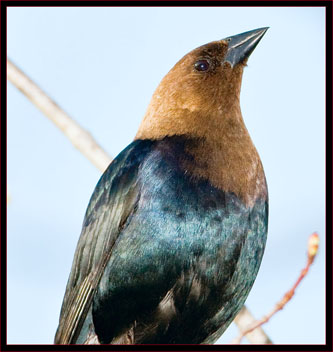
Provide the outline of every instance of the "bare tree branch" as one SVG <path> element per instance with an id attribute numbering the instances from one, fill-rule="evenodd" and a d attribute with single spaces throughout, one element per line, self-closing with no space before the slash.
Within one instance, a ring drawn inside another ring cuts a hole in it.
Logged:
<path id="1" fill-rule="evenodd" d="M 16 87 L 36 106 L 52 121 L 57 125 L 70 140 L 74 146 L 94 164 L 99 170 L 104 171 L 111 161 L 111 157 L 104 151 L 87 131 L 82 128 L 70 117 L 41 89 L 14 64 L 11 60 L 7 59 L 7 79 Z M 242 331 L 256 320 L 244 305 L 241 311 L 237 316 L 234 321 L 241 331 Z M 273 343 L 260 327 L 257 332 L 250 333 L 248 338 L 251 343 Z"/>
<path id="2" fill-rule="evenodd" d="M 249 326 L 253 326 L 257 321 L 250 312 L 244 305 L 243 307 L 234 320 L 234 322 L 238 327 L 241 333 L 246 332 Z M 250 343 L 257 344 L 272 344 L 271 340 L 266 334 L 262 328 L 262 327 L 258 326 L 257 328 L 253 330 L 248 332 L 246 335 L 246 337 Z M 240 340 L 238 340 L 234 339 L 231 343 L 240 343 Z"/>
<path id="3" fill-rule="evenodd" d="M 52 121 L 62 130 L 76 148 L 92 162 L 96 167 L 102 171 L 104 171 L 111 161 L 111 157 L 101 148 L 91 135 L 79 125 L 71 118 L 29 78 L 16 66 L 7 58 L 7 78 L 13 84 L 36 106 Z"/>

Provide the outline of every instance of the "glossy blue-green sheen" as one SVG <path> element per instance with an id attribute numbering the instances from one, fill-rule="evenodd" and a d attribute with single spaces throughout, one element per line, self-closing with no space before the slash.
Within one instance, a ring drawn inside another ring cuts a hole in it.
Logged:
<path id="1" fill-rule="evenodd" d="M 135 343 L 212 343 L 222 334 L 242 306 L 255 280 L 263 254 L 266 240 L 268 211 L 267 199 L 259 199 L 248 209 L 236 195 L 213 187 L 208 180 L 196 178 L 182 168 L 184 159 L 195 163 L 190 151 L 194 141 L 182 136 L 165 138 L 159 141 L 139 140 L 134 142 L 122 152 L 100 180 L 87 211 L 85 223 L 89 224 L 98 217 L 99 208 L 108 205 L 111 210 L 114 197 L 122 196 L 121 187 L 132 187 L 132 209 L 127 210 L 127 217 L 121 226 L 108 263 L 105 269 L 93 301 L 92 317 L 97 335 L 102 343 L 110 343 L 114 337 L 132 326 L 135 321 Z M 170 289 L 173 296 L 166 306 L 158 306 Z M 112 175 L 114 167 L 119 174 Z"/>

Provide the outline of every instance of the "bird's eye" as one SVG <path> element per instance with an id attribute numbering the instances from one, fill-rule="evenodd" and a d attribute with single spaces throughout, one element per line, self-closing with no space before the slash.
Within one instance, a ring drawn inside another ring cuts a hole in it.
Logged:
<path id="1" fill-rule="evenodd" d="M 209 69 L 210 65 L 209 61 L 207 60 L 201 59 L 203 60 L 198 60 L 194 65 L 195 69 L 198 71 L 207 71 Z"/>

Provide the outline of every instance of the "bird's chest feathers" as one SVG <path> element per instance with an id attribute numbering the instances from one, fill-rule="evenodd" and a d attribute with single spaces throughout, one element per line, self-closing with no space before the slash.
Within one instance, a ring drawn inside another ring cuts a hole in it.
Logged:
<path id="1" fill-rule="evenodd" d="M 155 244 L 159 248 L 171 248 L 176 251 L 186 252 L 199 255 L 202 248 L 215 250 L 220 247 L 226 238 L 232 233 L 242 235 L 246 234 L 246 229 L 255 217 L 251 218 L 252 206 L 248 206 L 237 193 L 229 189 L 223 189 L 216 187 L 208 176 L 214 176 L 214 174 L 206 174 L 212 170 L 204 167 L 216 160 L 223 163 L 218 155 L 210 155 L 211 161 L 195 159 L 188 149 L 198 146 L 196 142 L 192 143 L 182 137 L 174 137 L 158 142 L 156 148 L 145 161 L 140 172 L 140 178 L 142 185 L 138 207 L 140 211 L 135 223 L 145 223 L 146 229 L 150 242 L 152 252 L 156 251 Z M 216 169 L 215 172 L 220 172 L 224 176 L 224 170 Z M 257 165 L 251 172 L 255 175 Z M 199 170 L 203 174 L 193 173 Z M 229 247 L 232 248 L 232 237 Z M 237 176 L 233 180 L 236 184 Z M 228 170 L 234 167 L 229 165 Z M 244 178 L 252 176 L 243 175 Z M 192 169 L 195 164 L 197 169 Z M 236 243 L 240 238 L 235 238 Z"/>
<path id="2" fill-rule="evenodd" d="M 134 273 L 144 280 L 154 276 L 157 269 L 161 276 L 166 272 L 174 272 L 176 276 L 185 268 L 192 265 L 198 266 L 198 270 L 204 273 L 208 270 L 215 270 L 219 277 L 223 277 L 221 267 L 226 268 L 235 265 L 244 242 L 250 236 L 257 243 L 264 230 L 261 229 L 265 221 L 265 199 L 259 199 L 253 200 L 253 206 L 246 204 L 238 194 L 230 189 L 216 187 L 208 176 L 212 176 L 210 169 L 203 167 L 216 161 L 225 162 L 225 159 L 213 154 L 209 155 L 210 160 L 198 159 L 199 154 L 193 154 L 194 148 L 201 148 L 200 144 L 183 136 L 176 136 L 154 142 L 145 160 L 141 163 L 138 175 L 138 183 L 140 190 L 140 194 L 136 209 L 124 231 L 119 237 L 119 243 L 115 249 L 117 266 L 124 268 L 128 266 L 128 276 Z M 228 171 L 237 169 L 232 165 L 228 165 Z M 195 165 L 197 169 L 187 167 L 187 165 Z M 236 183 L 237 177 L 234 177 L 234 183 L 230 182 L 231 186 Z M 218 260 L 223 260 L 224 265 L 219 264 Z M 224 176 L 223 170 L 216 168 Z M 204 173 L 196 174 L 198 170 Z M 123 259 L 127 264 L 123 265 Z"/>

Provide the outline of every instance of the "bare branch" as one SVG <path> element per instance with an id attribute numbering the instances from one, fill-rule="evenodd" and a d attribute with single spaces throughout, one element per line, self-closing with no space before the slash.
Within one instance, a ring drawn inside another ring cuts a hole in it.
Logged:
<path id="1" fill-rule="evenodd" d="M 69 139 L 76 148 L 80 150 L 82 154 L 86 156 L 96 167 L 102 171 L 104 171 L 111 161 L 111 157 L 102 149 L 90 134 L 79 125 L 71 118 L 29 78 L 7 58 L 7 78 L 52 121 L 57 125 Z"/>
<path id="2" fill-rule="evenodd" d="M 235 344 L 239 344 L 244 336 L 252 332 L 253 332 L 271 319 L 271 317 L 279 311 L 283 309 L 285 305 L 289 302 L 294 295 L 296 289 L 300 283 L 308 273 L 310 267 L 313 262 L 318 250 L 319 242 L 319 237 L 317 233 L 313 233 L 310 237 L 308 243 L 307 259 L 307 263 L 305 267 L 301 272 L 298 278 L 295 283 L 292 287 L 283 297 L 276 305 L 272 311 L 266 316 L 265 316 L 260 320 L 256 321 L 249 327 L 245 330 L 243 330 L 239 336 L 231 342 Z"/>
<path id="3" fill-rule="evenodd" d="M 253 326 L 256 322 L 256 320 L 250 312 L 244 305 L 243 307 L 234 320 L 234 322 L 238 327 L 241 332 L 242 332 L 246 331 L 249 326 Z M 253 330 L 248 332 L 246 336 L 246 337 L 250 343 L 257 344 L 272 344 L 271 340 L 260 326 Z M 240 340 L 239 342 L 235 339 L 230 343 L 240 343 Z"/>

